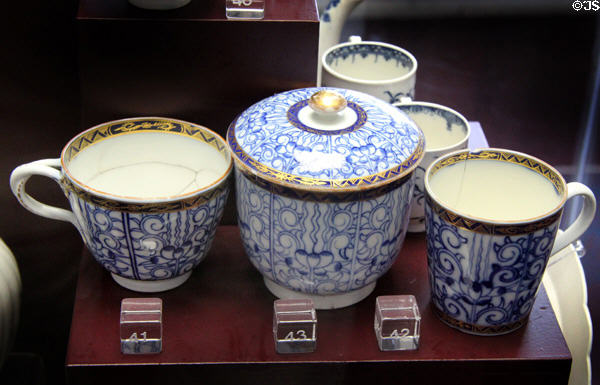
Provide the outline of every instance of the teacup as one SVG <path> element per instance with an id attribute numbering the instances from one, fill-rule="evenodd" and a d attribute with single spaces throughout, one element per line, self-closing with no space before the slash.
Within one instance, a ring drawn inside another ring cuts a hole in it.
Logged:
<path id="1" fill-rule="evenodd" d="M 425 174 L 426 230 L 428 266 L 433 309 L 446 324 L 468 333 L 482 335 L 496 335 L 511 332 L 527 322 L 541 280 L 549 258 L 581 236 L 589 226 L 595 214 L 595 198 L 591 190 L 582 184 L 574 182 L 567 184 L 559 173 L 548 164 L 532 156 L 513 151 L 498 149 L 485 149 L 473 152 L 463 151 L 447 154 L 430 165 Z M 584 203 L 577 219 L 563 232 L 557 232 L 565 202 L 575 196 L 582 196 Z"/>
<path id="2" fill-rule="evenodd" d="M 450 152 L 467 148 L 470 134 L 470 127 L 467 121 L 461 114 L 454 110 L 438 104 L 413 101 L 404 97 L 401 102 L 393 104 L 399 109 L 408 115 L 424 133 L 426 142 L 425 154 L 421 163 L 415 171 L 415 185 L 411 207 L 410 219 L 408 232 L 425 232 L 424 193 L 423 177 L 427 168 L 433 161 Z"/>
<path id="3" fill-rule="evenodd" d="M 98 262 L 107 269 L 118 284 L 132 290 L 144 292 L 164 291 L 179 286 L 188 279 L 193 269 L 206 256 L 211 244 L 229 192 L 229 178 L 232 168 L 232 159 L 224 141 L 219 135 L 204 127 L 190 123 L 166 118 L 143 117 L 114 121 L 98 125 L 77 135 L 64 148 L 59 159 L 45 159 L 22 165 L 16 168 L 11 175 L 10 183 L 12 191 L 25 208 L 43 217 L 71 222 L 79 231 L 85 244 Z M 26 182 L 33 175 L 46 176 L 56 181 L 64 191 L 72 211 L 46 205 L 35 200 L 25 191 Z"/>
<path id="4" fill-rule="evenodd" d="M 324 86 L 335 87 L 360 91 L 371 95 L 390 103 L 398 102 L 403 95 L 414 99 L 417 65 L 417 61 L 411 53 L 394 45 L 380 42 L 368 41 L 363 41 L 357 36 L 351 36 L 349 42 L 336 45 L 327 50 L 322 57 L 322 78 L 320 83 Z"/>

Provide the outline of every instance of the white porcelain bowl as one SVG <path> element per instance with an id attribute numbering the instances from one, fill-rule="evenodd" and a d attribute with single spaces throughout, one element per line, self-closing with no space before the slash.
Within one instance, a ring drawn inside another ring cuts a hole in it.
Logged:
<path id="1" fill-rule="evenodd" d="M 21 280 L 19 270 L 14 255 L 0 237 L 0 368 L 11 347 L 17 330 L 20 306 Z"/>

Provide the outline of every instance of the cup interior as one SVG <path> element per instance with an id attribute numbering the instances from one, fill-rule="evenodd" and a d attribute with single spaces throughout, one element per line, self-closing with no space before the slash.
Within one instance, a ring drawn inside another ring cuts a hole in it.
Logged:
<path id="1" fill-rule="evenodd" d="M 356 43 L 344 43 L 331 48 L 323 55 L 323 65 L 326 70 L 335 76 L 350 81 L 370 83 L 387 82 L 405 79 L 416 73 L 417 63 L 413 55 L 401 48 L 390 44 L 375 42 L 358 42 Z"/>
<path id="2" fill-rule="evenodd" d="M 61 161 L 64 172 L 70 180 L 80 188 L 88 192 L 109 198 L 145 201 L 150 200 L 177 199 L 190 196 L 210 188 L 226 178 L 232 167 L 232 159 L 222 138 L 207 128 L 189 123 L 165 118 L 137 118 L 110 122 L 92 128 L 80 134 L 69 142 L 62 152 Z"/>
<path id="3" fill-rule="evenodd" d="M 418 102 L 413 102 L 408 104 L 396 103 L 394 105 L 412 119 L 423 132 L 426 140 L 426 151 L 430 152 L 447 151 L 453 148 L 465 148 L 470 134 L 470 128 L 466 119 L 459 113 L 449 108 L 443 106 L 430 103 Z"/>
<path id="4" fill-rule="evenodd" d="M 427 169 L 424 180 L 427 195 L 436 206 L 459 216 L 475 221 L 481 221 L 487 223 L 505 224 L 535 221 L 552 215 L 562 208 L 566 199 L 566 183 L 558 171 L 539 159 L 518 152 L 496 149 L 487 149 L 472 152 L 466 151 L 454 152 L 438 159 Z"/>

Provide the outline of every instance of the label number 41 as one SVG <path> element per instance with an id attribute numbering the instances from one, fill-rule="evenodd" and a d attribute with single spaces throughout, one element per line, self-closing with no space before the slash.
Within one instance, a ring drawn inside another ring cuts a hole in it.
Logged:
<path id="1" fill-rule="evenodd" d="M 135 331 L 129 338 L 128 340 L 135 342 L 141 341 L 145 341 L 147 338 L 147 332 L 144 332 L 140 333 L 141 338 L 138 338 L 138 335 Z"/>

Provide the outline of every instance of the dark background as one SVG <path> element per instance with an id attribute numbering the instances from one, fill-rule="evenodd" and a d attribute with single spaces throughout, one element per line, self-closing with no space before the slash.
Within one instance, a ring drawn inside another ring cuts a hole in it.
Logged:
<path id="1" fill-rule="evenodd" d="M 491 145 L 525 152 L 541 158 L 558 167 L 569 181 L 574 179 L 589 102 L 595 57 L 594 42 L 598 33 L 598 12 L 573 12 L 570 1 L 552 2 L 553 7 L 546 9 L 543 4 L 529 9 L 456 7 L 446 5 L 443 12 L 437 12 L 433 1 L 432 6 L 413 13 L 398 13 L 384 19 L 381 15 L 356 17 L 347 23 L 344 34 L 359 33 L 366 40 L 379 40 L 398 45 L 411 51 L 419 61 L 416 93 L 418 99 L 444 104 L 461 112 L 467 119 L 480 121 Z M 29 213 L 18 204 L 9 189 L 8 181 L 11 170 L 19 164 L 42 158 L 57 158 L 66 141 L 86 127 L 83 123 L 79 75 L 79 34 L 76 21 L 78 0 L 30 0 L 9 5 L 3 4 L 1 29 L 0 94 L 0 234 L 17 258 L 23 282 L 21 319 L 12 351 L 0 376 L 0 383 L 18 378 L 20 383 L 64 384 L 64 364 L 77 272 L 82 246 L 79 236 L 70 224 L 45 219 Z M 583 238 L 588 254 L 583 260 L 587 278 L 590 310 L 593 319 L 600 319 L 599 218 Z M 44 179 L 32 178 L 28 188 L 34 196 L 42 197 L 45 202 L 65 206 L 64 198 L 56 185 Z M 600 190 L 600 160 L 597 147 L 585 161 L 588 166 L 582 178 L 598 194 Z M 600 374 L 600 346 L 595 345 L 592 354 L 595 372 Z M 205 120 L 200 115 L 195 123 L 207 124 Z M 223 133 L 227 127 L 210 127 Z M 261 52 L 256 55 L 268 56 L 270 52 Z M 258 100 L 247 100 L 248 106 Z M 597 135 L 590 143 L 596 145 Z"/>

